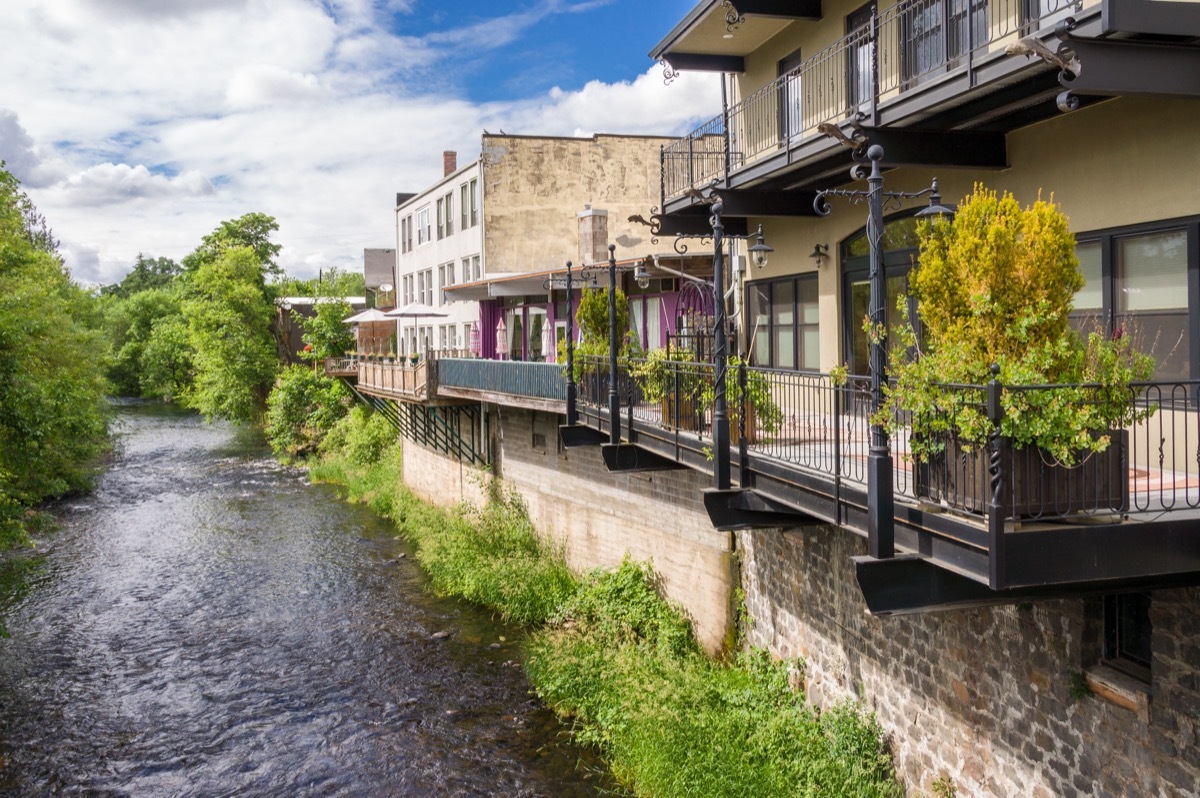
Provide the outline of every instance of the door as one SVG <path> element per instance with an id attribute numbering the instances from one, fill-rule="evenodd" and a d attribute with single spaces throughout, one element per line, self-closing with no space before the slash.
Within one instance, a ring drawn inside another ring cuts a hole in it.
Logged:
<path id="1" fill-rule="evenodd" d="M 869 3 L 846 17 L 848 70 L 848 106 L 852 111 L 856 110 L 865 113 L 869 111 L 870 101 L 874 95 L 874 70 L 875 44 L 872 24 L 875 7 L 873 3 Z"/>
<path id="2" fill-rule="evenodd" d="M 841 249 L 843 280 L 843 334 L 846 363 L 852 375 L 869 375 L 870 336 L 863 328 L 870 309 L 869 248 L 864 229 L 842 243 Z M 885 222 L 881 242 L 886 285 L 884 314 L 890 358 L 892 347 L 897 346 L 899 338 L 894 332 L 902 320 L 896 309 L 900 295 L 908 293 L 908 275 L 915 263 L 918 252 L 917 219 L 910 215 Z M 915 301 L 910 298 L 908 307 L 909 317 L 918 323 Z"/>
<path id="3" fill-rule="evenodd" d="M 781 79 L 779 94 L 780 116 L 780 135 L 782 143 L 786 144 L 800 137 L 804 129 L 803 116 L 801 75 L 800 68 L 802 64 L 800 49 L 778 62 L 778 72 Z"/>

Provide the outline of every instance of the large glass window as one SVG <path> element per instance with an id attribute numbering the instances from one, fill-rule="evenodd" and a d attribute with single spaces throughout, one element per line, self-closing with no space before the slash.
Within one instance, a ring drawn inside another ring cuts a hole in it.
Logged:
<path id="1" fill-rule="evenodd" d="M 917 0 L 900 12 L 905 42 L 902 51 L 902 65 L 905 82 L 914 84 L 957 66 L 964 55 L 987 41 L 988 29 L 986 0 Z"/>
<path id="2" fill-rule="evenodd" d="M 1152 355 L 1156 361 L 1155 380 L 1186 380 L 1196 375 L 1196 352 L 1190 343 L 1197 334 L 1198 301 L 1190 287 L 1196 278 L 1188 272 L 1200 268 L 1199 224 L 1194 220 L 1156 229 L 1125 229 L 1080 235 L 1077 252 L 1086 284 L 1076 296 L 1073 322 L 1082 333 L 1098 330 L 1106 334 L 1128 336 L 1137 350 Z"/>
<path id="3" fill-rule="evenodd" d="M 815 370 L 819 368 L 818 284 L 816 274 L 809 274 L 779 280 L 755 282 L 748 285 L 748 332 L 751 345 L 751 361 L 753 365 L 795 369 Z"/>

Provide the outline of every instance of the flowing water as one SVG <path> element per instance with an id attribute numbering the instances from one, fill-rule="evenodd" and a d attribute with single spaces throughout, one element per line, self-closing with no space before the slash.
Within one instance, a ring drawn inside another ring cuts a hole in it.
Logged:
<path id="1" fill-rule="evenodd" d="M 333 489 L 309 484 L 303 472 L 276 464 L 255 436 L 158 406 L 122 408 L 120 453 L 91 496 L 65 503 L 57 511 L 62 523 L 26 590 L 0 607 L 11 637 L 0 641 L 0 795 L 188 796 L 558 796 L 593 795 L 611 785 L 609 776 L 571 745 L 553 716 L 531 699 L 518 660 L 517 631 L 496 624 L 484 611 L 430 596 L 425 579 L 389 524 L 362 508 L 341 503 Z"/>

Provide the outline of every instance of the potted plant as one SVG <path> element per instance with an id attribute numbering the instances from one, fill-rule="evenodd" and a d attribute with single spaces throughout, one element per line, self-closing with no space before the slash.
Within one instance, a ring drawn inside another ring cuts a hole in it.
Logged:
<path id="1" fill-rule="evenodd" d="M 631 371 L 645 401 L 659 404 L 662 426 L 668 429 L 697 430 L 701 428 L 706 396 L 711 396 L 711 368 L 696 363 L 691 352 L 681 348 L 653 349 L 631 364 Z"/>
<path id="2" fill-rule="evenodd" d="M 982 387 L 994 377 L 1002 384 L 1000 434 L 1014 454 L 1004 465 L 1010 501 L 1019 507 L 1047 501 L 1039 492 L 1047 478 L 1014 473 L 1012 464 L 1024 461 L 1060 468 L 1091 469 L 1071 481 L 1101 492 L 1078 503 L 1082 506 L 1119 508 L 1127 491 L 1120 441 L 1124 428 L 1147 417 L 1154 409 L 1133 403 L 1129 384 L 1152 376 L 1153 359 L 1130 348 L 1130 337 L 1093 332 L 1084 338 L 1068 325 L 1075 293 L 1084 285 L 1067 219 L 1051 199 L 1023 208 L 1008 192 L 1001 196 L 978 185 L 950 221 L 940 220 L 919 225 L 920 255 L 908 281 L 919 307 L 919 328 L 907 314 L 908 298 L 900 297 L 899 346 L 891 346 L 890 385 L 885 387 L 885 403 L 876 419 L 894 433 L 909 429 L 911 457 L 918 463 L 918 482 L 928 498 L 982 512 L 990 495 L 984 448 L 993 430 Z M 885 334 L 866 325 L 872 336 Z"/>
<path id="3" fill-rule="evenodd" d="M 772 435 L 782 427 L 783 413 L 773 398 L 769 380 L 763 372 L 749 368 L 740 357 L 735 355 L 730 357 L 728 363 L 728 376 L 731 402 L 729 408 L 731 434 L 736 441 L 740 427 L 740 408 L 744 406 L 746 410 L 745 434 L 748 442 L 757 442 L 759 432 Z M 740 384 L 739 374 L 744 364 L 746 368 L 746 386 Z"/>

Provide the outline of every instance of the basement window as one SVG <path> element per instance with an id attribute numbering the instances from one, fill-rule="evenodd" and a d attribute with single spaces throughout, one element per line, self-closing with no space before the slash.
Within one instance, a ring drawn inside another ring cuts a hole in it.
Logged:
<path id="1" fill-rule="evenodd" d="M 1104 621 L 1103 662 L 1107 665 L 1145 682 L 1150 682 L 1152 655 L 1151 645 L 1152 627 L 1150 620 L 1150 594 L 1138 593 L 1111 594 L 1104 597 Z"/>

